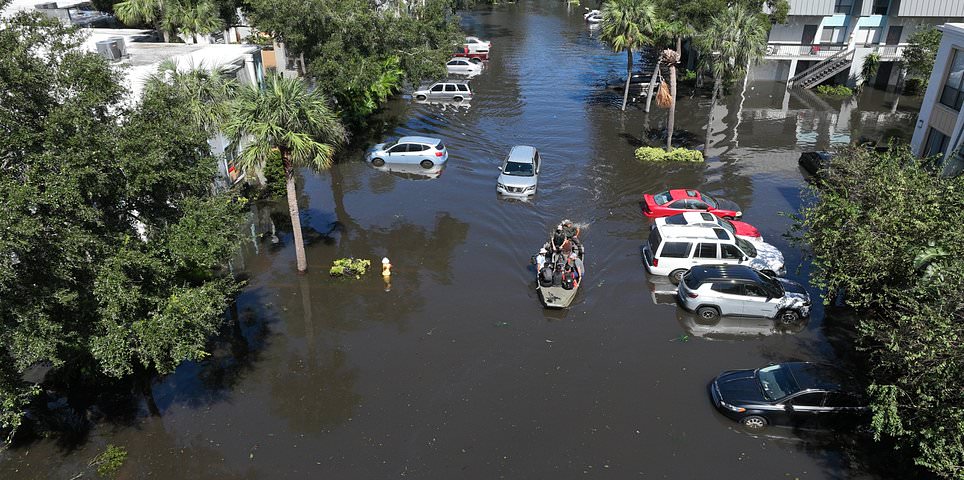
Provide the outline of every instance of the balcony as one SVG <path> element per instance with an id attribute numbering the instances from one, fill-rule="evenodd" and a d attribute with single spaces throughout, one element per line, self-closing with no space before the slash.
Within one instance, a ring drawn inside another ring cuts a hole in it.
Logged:
<path id="1" fill-rule="evenodd" d="M 842 51 L 847 50 L 847 44 L 827 44 L 811 45 L 789 44 L 780 44 L 770 43 L 767 48 L 765 58 L 769 60 L 790 60 L 794 59 L 805 60 L 820 60 L 828 58 Z"/>
<path id="2" fill-rule="evenodd" d="M 881 61 L 897 61 L 901 59 L 904 50 L 906 46 L 904 45 L 881 45 L 874 48 L 874 52 L 879 54 Z"/>

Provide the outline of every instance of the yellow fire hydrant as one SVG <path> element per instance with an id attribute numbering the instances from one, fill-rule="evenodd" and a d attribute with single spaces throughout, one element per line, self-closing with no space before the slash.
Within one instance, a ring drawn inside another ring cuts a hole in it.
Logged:
<path id="1" fill-rule="evenodd" d="M 391 290 L 391 265 L 390 261 L 387 257 L 383 257 L 382 262 L 382 273 L 383 279 L 385 283 L 385 291 L 387 292 Z"/>

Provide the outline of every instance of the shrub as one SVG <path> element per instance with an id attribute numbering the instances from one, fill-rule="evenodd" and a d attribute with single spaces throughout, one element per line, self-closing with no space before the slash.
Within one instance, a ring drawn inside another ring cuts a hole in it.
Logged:
<path id="1" fill-rule="evenodd" d="M 126 460 L 128 454 L 125 448 L 109 444 L 104 452 L 101 453 L 90 462 L 90 466 L 96 466 L 98 474 L 103 477 L 113 478 Z"/>
<path id="2" fill-rule="evenodd" d="M 822 95 L 846 97 L 847 96 L 853 96 L 854 92 L 851 88 L 841 85 L 834 86 L 826 85 L 820 85 L 816 87 L 816 92 Z"/>
<path id="3" fill-rule="evenodd" d="M 692 82 L 697 79 L 697 75 L 696 71 L 692 70 L 684 69 L 680 69 L 678 77 L 678 82 Z"/>
<path id="4" fill-rule="evenodd" d="M 639 148 L 635 151 L 635 155 L 638 160 L 645 162 L 703 162 L 704 160 L 702 152 L 685 148 L 675 148 L 671 151 L 667 152 L 661 148 L 644 146 Z"/>
<path id="5" fill-rule="evenodd" d="M 908 95 L 921 95 L 924 89 L 924 81 L 919 78 L 908 78 L 905 83 L 903 91 L 903 94 Z"/>
<path id="6" fill-rule="evenodd" d="M 344 258 L 333 261 L 333 265 L 330 269 L 330 276 L 354 276 L 357 280 L 361 275 L 365 274 L 371 265 L 371 261 L 366 259 Z"/>

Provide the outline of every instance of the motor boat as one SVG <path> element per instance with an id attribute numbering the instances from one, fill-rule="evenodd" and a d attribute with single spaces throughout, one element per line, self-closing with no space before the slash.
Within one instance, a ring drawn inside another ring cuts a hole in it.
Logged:
<path id="1" fill-rule="evenodd" d="M 556 228 L 550 233 L 550 237 L 533 261 L 536 265 L 537 279 L 537 291 L 544 306 L 553 309 L 566 308 L 572 303 L 580 286 L 584 280 L 585 272 L 584 255 L 586 250 L 582 246 L 565 237 L 560 233 L 560 229 Z M 578 237 L 577 229 L 573 239 Z"/>
<path id="2" fill-rule="evenodd" d="M 596 23 L 600 23 L 602 20 L 602 14 L 600 10 L 594 10 L 589 10 L 585 15 L 584 13 L 584 18 L 587 22 L 595 24 Z"/>

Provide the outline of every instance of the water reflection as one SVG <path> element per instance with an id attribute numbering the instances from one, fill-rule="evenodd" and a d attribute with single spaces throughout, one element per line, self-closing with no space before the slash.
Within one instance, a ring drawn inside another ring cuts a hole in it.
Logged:
<path id="1" fill-rule="evenodd" d="M 692 313 L 688 312 L 682 308 L 677 308 L 676 317 L 679 324 L 688 335 L 709 339 L 734 339 L 782 334 L 795 334 L 805 330 L 809 322 L 809 318 L 803 318 L 791 323 L 783 323 L 778 320 L 760 317 L 721 316 L 713 321 L 707 321 Z"/>

